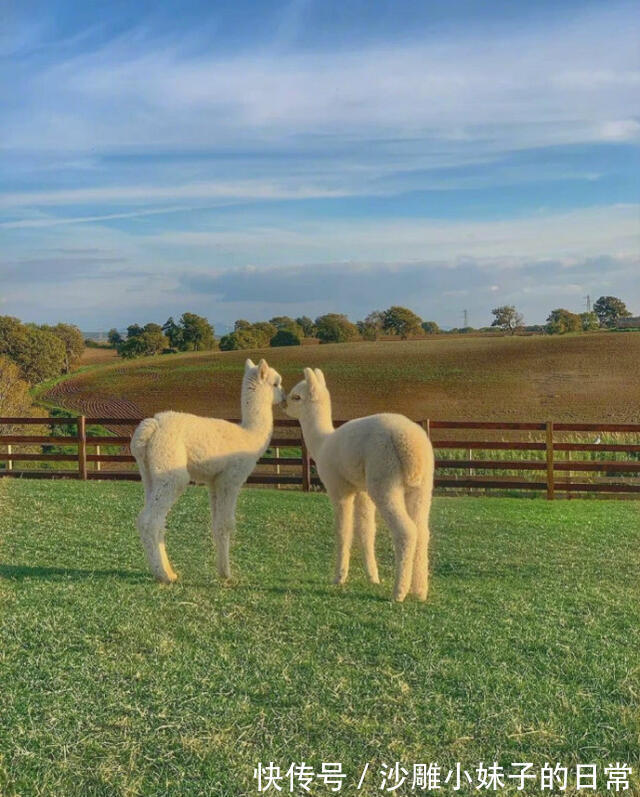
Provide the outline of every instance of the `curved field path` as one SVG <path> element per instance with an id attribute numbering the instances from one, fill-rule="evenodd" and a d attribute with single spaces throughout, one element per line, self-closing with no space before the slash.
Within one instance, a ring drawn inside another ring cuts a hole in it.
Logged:
<path id="1" fill-rule="evenodd" d="M 109 417 L 126 419 L 141 418 L 144 413 L 137 404 L 127 399 L 112 397 L 86 396 L 75 379 L 71 378 L 59 383 L 46 394 L 46 399 L 63 407 L 80 411 L 87 416 L 96 417 Z"/>

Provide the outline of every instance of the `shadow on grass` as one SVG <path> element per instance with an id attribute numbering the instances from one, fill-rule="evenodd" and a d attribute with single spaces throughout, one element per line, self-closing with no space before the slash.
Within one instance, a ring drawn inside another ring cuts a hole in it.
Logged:
<path id="1" fill-rule="evenodd" d="M 0 578 L 12 579 L 20 581 L 33 578 L 54 581 L 71 580 L 75 581 L 110 578 L 114 577 L 128 581 L 138 583 L 149 581 L 149 575 L 141 571 L 127 571 L 115 569 L 99 570 L 57 567 L 32 566 L 0 564 Z"/>
<path id="2" fill-rule="evenodd" d="M 231 588 L 240 592 L 265 593 L 276 595 L 289 595 L 312 596 L 330 600 L 334 599 L 342 601 L 353 599 L 362 601 L 390 603 L 390 593 L 387 595 L 361 591 L 357 586 L 351 588 L 347 585 L 342 587 L 331 585 L 326 587 L 318 586 L 317 582 L 308 582 L 309 586 L 300 586 L 300 582 L 292 583 L 283 582 L 279 584 L 264 586 L 253 584 L 238 584 Z"/>

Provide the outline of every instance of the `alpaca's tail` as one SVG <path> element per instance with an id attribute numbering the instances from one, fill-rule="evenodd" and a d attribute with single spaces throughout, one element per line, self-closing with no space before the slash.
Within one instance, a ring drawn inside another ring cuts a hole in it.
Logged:
<path id="1" fill-rule="evenodd" d="M 149 442 L 159 428 L 159 424 L 155 418 L 146 418 L 136 428 L 132 436 L 130 444 L 131 453 L 135 457 L 145 492 L 145 502 L 149 495 L 151 487 L 151 478 L 147 464 L 146 453 L 146 449 Z"/>
<path id="2" fill-rule="evenodd" d="M 425 432 L 417 424 L 415 429 L 407 430 L 395 434 L 393 440 L 396 453 L 400 462 L 406 486 L 411 487 L 416 487 L 422 484 L 428 474 L 430 462 L 434 459 L 430 442 Z"/>
<path id="3" fill-rule="evenodd" d="M 133 434 L 131 439 L 130 448 L 132 454 L 137 460 L 139 465 L 144 462 L 146 448 L 150 440 L 159 428 L 158 421 L 154 418 L 146 418 L 138 425 Z"/>

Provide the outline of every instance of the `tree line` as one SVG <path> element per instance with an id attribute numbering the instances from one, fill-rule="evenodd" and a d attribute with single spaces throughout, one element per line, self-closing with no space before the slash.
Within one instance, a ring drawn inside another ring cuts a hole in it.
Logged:
<path id="1" fill-rule="evenodd" d="M 506 305 L 491 310 L 494 317 L 491 327 L 497 327 L 507 333 L 514 334 L 522 329 L 526 330 L 550 334 L 563 334 L 573 332 L 593 331 L 601 328 L 606 329 L 616 328 L 620 320 L 632 315 L 622 300 L 614 296 L 600 296 L 593 305 L 593 310 L 581 313 L 574 313 L 564 308 L 556 308 L 549 313 L 545 325 L 536 325 L 532 327 L 524 327 L 523 317 L 513 305 Z"/>
<path id="2" fill-rule="evenodd" d="M 108 339 L 122 357 L 128 358 L 180 351 L 204 351 L 218 348 L 223 351 L 301 345 L 303 338 L 314 338 L 323 343 L 339 343 L 361 340 L 375 341 L 383 334 L 397 336 L 403 340 L 415 335 L 456 334 L 474 332 L 492 332 L 498 329 L 507 334 L 522 332 L 555 334 L 615 327 L 619 319 L 632 315 L 618 297 L 602 296 L 595 302 L 593 312 L 575 314 L 563 308 L 554 309 L 549 315 L 545 324 L 525 326 L 522 314 L 511 304 L 492 309 L 493 320 L 491 325 L 477 329 L 470 327 L 441 330 L 435 321 L 425 321 L 409 308 L 396 305 L 382 311 L 372 311 L 363 320 L 353 323 L 345 314 L 331 313 L 322 315 L 313 320 L 307 316 L 296 317 L 276 316 L 266 321 L 251 322 L 244 319 L 237 320 L 232 331 L 217 340 L 212 326 L 206 318 L 192 313 L 184 313 L 176 323 L 171 317 L 162 325 L 151 323 L 142 326 L 135 324 L 128 326 L 126 336 L 122 336 L 116 329 L 109 330 Z"/>
<path id="3" fill-rule="evenodd" d="M 172 316 L 162 325 L 150 322 L 144 326 L 133 324 L 128 327 L 126 336 L 122 336 L 115 327 L 108 332 L 108 343 L 115 348 L 120 356 L 127 359 L 175 351 L 204 351 L 216 348 L 214 329 L 207 319 L 194 313 L 185 312 L 176 323 Z"/>

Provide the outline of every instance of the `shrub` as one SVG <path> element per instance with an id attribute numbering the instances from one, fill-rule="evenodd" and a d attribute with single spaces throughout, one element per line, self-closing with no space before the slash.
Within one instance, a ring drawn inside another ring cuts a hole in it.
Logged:
<path id="1" fill-rule="evenodd" d="M 546 327 L 548 334 L 564 334 L 570 332 L 577 332 L 582 330 L 582 322 L 580 316 L 569 311 L 563 308 L 559 308 L 552 311 L 548 317 Z"/>
<path id="2" fill-rule="evenodd" d="M 273 347 L 302 345 L 301 344 L 300 338 L 293 332 L 287 329 L 280 329 L 270 341 L 270 346 Z"/>
<path id="3" fill-rule="evenodd" d="M 383 312 L 383 318 L 382 325 L 384 330 L 400 336 L 403 340 L 407 339 L 409 335 L 420 331 L 422 322 L 419 316 L 409 309 L 401 306 L 393 306 Z"/>
<path id="4" fill-rule="evenodd" d="M 358 328 L 352 323 L 348 319 L 345 315 L 339 314 L 327 314 L 316 318 L 316 333 L 321 343 L 336 343 L 347 342 L 355 339 L 359 337 Z"/>

